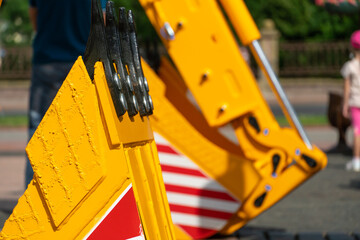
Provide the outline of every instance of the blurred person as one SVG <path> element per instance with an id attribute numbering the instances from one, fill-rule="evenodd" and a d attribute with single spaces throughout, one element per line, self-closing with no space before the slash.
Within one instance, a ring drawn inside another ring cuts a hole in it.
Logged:
<path id="1" fill-rule="evenodd" d="M 3 58 L 5 58 L 6 52 L 6 50 L 5 49 L 1 47 L 1 44 L 0 46 L 0 68 L 2 66 Z"/>
<path id="2" fill-rule="evenodd" d="M 33 43 L 33 50 L 32 69 L 29 104 L 29 139 L 31 138 L 43 117 L 74 63 L 79 56 L 84 54 L 88 37 L 90 32 L 91 16 L 91 0 L 29 0 L 30 5 L 29 10 L 30 21 L 35 32 L 35 37 Z M 33 171 L 30 163 L 27 157 L 25 180 L 26 187 L 33 178 Z M 103 10 L 106 8 L 106 0 L 101 0 L 101 6 Z"/>
<path id="3" fill-rule="evenodd" d="M 352 125 L 354 133 L 353 152 L 353 158 L 345 166 L 346 170 L 360 172 L 360 30 L 356 30 L 351 36 L 350 42 L 354 52 L 354 57 L 350 60 L 346 62 L 343 66 L 341 70 L 341 74 L 344 79 L 344 95 L 343 110 L 342 112 L 345 118 L 351 118 Z"/>

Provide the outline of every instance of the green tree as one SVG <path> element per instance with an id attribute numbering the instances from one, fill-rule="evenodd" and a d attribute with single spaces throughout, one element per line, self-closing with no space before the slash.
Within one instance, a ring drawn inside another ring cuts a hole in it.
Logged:
<path id="1" fill-rule="evenodd" d="M 320 40 L 340 40 L 347 39 L 352 32 L 358 28 L 359 19 L 359 15 L 348 15 L 332 14 L 324 9 L 313 4 L 313 2 L 309 0 L 259 0 L 255 1 L 251 0 L 245 0 L 251 14 L 260 28 L 264 19 L 269 18 L 273 19 L 282 36 L 282 39 L 289 40 L 309 41 Z"/>
<path id="2" fill-rule="evenodd" d="M 313 4 L 313 0 L 244 0 L 250 11 L 258 26 L 261 27 L 264 19 L 269 18 L 273 19 L 281 34 L 283 40 L 304 41 L 331 40 L 341 40 L 348 39 L 351 33 L 358 28 L 359 18 L 359 14 L 347 15 L 332 14 L 324 9 Z M 23 44 L 31 44 L 32 30 L 28 14 L 28 0 L 5 0 L 0 10 L 0 41 L 5 45 Z M 116 8 L 123 6 L 134 11 L 138 32 L 139 41 L 153 40 L 158 39 L 155 31 L 151 25 L 144 12 L 137 0 L 114 0 Z"/>
<path id="3" fill-rule="evenodd" d="M 32 28 L 29 20 L 28 9 L 28 0 L 12 0 L 10 1 L 4 1 L 0 10 L 0 42 L 5 45 L 26 45 L 30 44 L 31 40 L 32 32 Z"/>
<path id="4" fill-rule="evenodd" d="M 157 34 L 146 15 L 144 10 L 140 4 L 139 1 L 135 0 L 113 0 L 115 8 L 116 10 L 120 7 L 124 7 L 128 10 L 130 9 L 133 11 L 135 19 L 137 29 L 137 33 L 139 41 L 143 41 L 152 40 L 161 41 L 157 38 Z"/>

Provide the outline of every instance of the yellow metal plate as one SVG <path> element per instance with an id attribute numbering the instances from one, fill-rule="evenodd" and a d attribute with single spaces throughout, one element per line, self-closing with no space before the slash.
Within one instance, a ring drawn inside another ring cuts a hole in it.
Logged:
<path id="1" fill-rule="evenodd" d="M 144 232 L 147 239 L 174 239 L 173 229 L 154 142 L 148 118 L 135 117 L 131 119 L 125 114 L 119 121 L 115 113 L 107 86 L 102 63 L 97 63 L 95 67 L 95 84 L 90 80 L 81 56 L 75 63 L 27 148 L 27 152 L 31 160 L 35 173 L 35 177 L 19 201 L 0 234 L 0 239 L 32 239 L 36 240 L 49 239 L 84 239 L 107 213 L 108 210 L 127 188 L 132 185 Z M 139 135 L 132 137 L 125 136 L 134 133 Z M 132 131 L 137 128 L 137 132 Z"/>
<path id="2" fill-rule="evenodd" d="M 99 134 L 101 122 L 98 116 L 100 116 L 97 99 L 94 96 L 94 87 L 87 75 L 74 73 L 82 73 L 81 69 L 81 65 L 75 65 L 69 74 L 68 79 L 77 79 L 77 81 L 65 81 L 38 128 L 29 143 L 26 149 L 27 153 L 36 173 L 36 179 L 54 223 L 57 228 L 70 213 L 104 176 L 105 167 L 103 162 L 104 156 Z"/>

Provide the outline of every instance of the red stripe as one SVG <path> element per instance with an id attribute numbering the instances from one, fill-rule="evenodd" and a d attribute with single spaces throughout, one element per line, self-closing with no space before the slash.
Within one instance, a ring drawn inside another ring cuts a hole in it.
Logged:
<path id="1" fill-rule="evenodd" d="M 157 148 L 158 152 L 166 153 L 178 155 L 181 155 L 179 154 L 173 149 L 169 146 L 160 144 L 157 143 L 156 146 L 157 144 Z"/>
<path id="2" fill-rule="evenodd" d="M 232 213 L 228 213 L 220 211 L 203 209 L 201 208 L 195 208 L 181 205 L 173 204 L 169 204 L 171 212 L 185 213 L 193 215 L 208 217 L 225 220 L 231 219 L 229 218 L 234 214 Z"/>
<path id="3" fill-rule="evenodd" d="M 87 239 L 87 240 L 91 240 L 108 239 L 106 240 L 115 239 L 127 239 L 135 237 L 139 235 L 139 230 L 142 229 L 141 223 L 135 199 L 134 193 L 132 188 L 130 188 L 116 205 L 100 223 Z"/>
<path id="4" fill-rule="evenodd" d="M 181 225 L 177 225 L 181 228 L 187 233 L 194 239 L 205 239 L 213 235 L 219 231 L 213 229 L 209 229 L 194 227 Z"/>
<path id="5" fill-rule="evenodd" d="M 188 175 L 201 177 L 208 178 L 208 177 L 201 172 L 197 170 L 193 169 L 189 169 L 185 168 L 177 167 L 166 165 L 161 165 L 161 168 L 163 172 L 167 172 L 183 174 Z"/>
<path id="6" fill-rule="evenodd" d="M 186 187 L 175 185 L 169 184 L 165 184 L 166 191 L 168 192 L 172 192 L 188 194 L 197 196 L 202 197 L 206 197 L 216 199 L 225 200 L 234 202 L 238 202 L 238 201 L 228 194 L 224 192 L 220 192 L 211 190 L 199 189 Z"/>

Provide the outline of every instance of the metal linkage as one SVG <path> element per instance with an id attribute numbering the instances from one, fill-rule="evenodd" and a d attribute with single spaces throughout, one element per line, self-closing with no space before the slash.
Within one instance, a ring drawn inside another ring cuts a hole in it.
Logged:
<path id="1" fill-rule="evenodd" d="M 129 10 L 128 13 L 129 34 L 131 51 L 132 51 L 133 60 L 135 68 L 135 71 L 138 83 L 139 84 L 142 96 L 142 101 L 145 107 L 145 110 L 147 114 L 152 114 L 153 108 L 151 96 L 149 94 L 149 87 L 146 79 L 144 76 L 141 64 L 141 62 L 137 41 L 136 32 L 136 28 L 135 24 L 134 17 L 131 10 Z"/>
<path id="2" fill-rule="evenodd" d="M 153 110 L 153 106 L 146 79 L 144 77 L 141 65 L 135 30 L 135 24 L 131 10 L 126 14 L 125 8 L 120 8 L 119 24 L 117 21 L 113 2 L 108 1 L 106 8 L 106 28 L 104 24 L 103 14 L 100 5 L 99 0 L 92 0 L 91 25 L 90 33 L 84 55 L 84 60 L 88 73 L 92 79 L 94 76 L 94 66 L 97 61 L 101 61 L 104 67 L 105 75 L 109 89 L 117 115 L 119 118 L 127 112 L 130 117 L 134 116 L 139 112 L 141 116 L 151 115 Z"/>
<path id="3" fill-rule="evenodd" d="M 110 53 L 110 58 L 112 62 L 116 67 L 117 72 L 120 78 L 120 81 L 123 87 L 123 90 L 127 105 L 127 108 L 129 116 L 135 116 L 138 112 L 138 107 L 137 103 L 134 99 L 133 89 L 128 72 L 124 68 L 121 58 L 120 41 L 120 37 L 118 29 L 117 17 L 114 13 L 114 6 L 113 2 L 109 1 L 108 0 L 106 8 L 106 25 L 105 29 L 106 31 L 107 43 L 109 47 Z"/>
<path id="4" fill-rule="evenodd" d="M 84 61 L 90 78 L 94 78 L 94 66 L 97 61 L 101 61 L 103 63 L 106 79 L 116 111 L 118 117 L 121 117 L 126 111 L 126 107 L 121 100 L 121 85 L 118 80 L 117 74 L 114 68 L 109 59 L 108 48 L 106 42 L 104 23 L 103 17 L 99 1 L 97 0 L 92 0 L 91 5 L 91 24 L 90 33 L 84 55 Z"/>
<path id="5" fill-rule="evenodd" d="M 125 69 L 128 71 L 130 80 L 132 84 L 136 98 L 136 100 L 139 106 L 139 112 L 141 116 L 148 115 L 152 114 L 153 109 L 151 97 L 148 94 L 148 86 L 146 81 L 143 75 L 138 48 L 137 42 L 136 40 L 135 25 L 133 17 L 131 10 L 129 10 L 127 14 L 125 8 L 120 8 L 119 13 L 119 23 L 120 43 L 122 55 L 121 55 L 123 64 L 125 65 Z"/>

